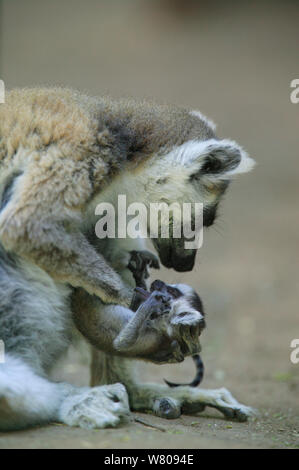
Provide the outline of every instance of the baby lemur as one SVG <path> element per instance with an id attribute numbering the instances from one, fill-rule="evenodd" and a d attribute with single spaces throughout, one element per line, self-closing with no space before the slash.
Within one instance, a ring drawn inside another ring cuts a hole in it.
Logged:
<path id="1" fill-rule="evenodd" d="M 189 300 L 180 289 L 172 285 L 166 284 L 160 280 L 156 280 L 151 284 L 150 293 L 142 288 L 136 288 L 135 293 L 130 308 L 135 312 L 138 306 L 146 304 L 146 300 L 151 306 L 153 295 L 156 300 L 161 296 L 161 302 L 166 298 L 170 306 L 160 313 L 162 316 L 174 310 L 178 299 L 181 299 L 184 295 L 184 301 L 186 304 L 186 312 L 180 312 L 180 317 L 185 316 L 190 310 L 195 303 L 196 309 L 200 314 L 204 315 L 201 300 L 195 292 L 191 294 Z M 199 354 L 194 354 L 192 358 L 196 366 L 196 375 L 192 382 L 183 384 L 179 384 L 171 382 L 165 379 L 164 380 L 167 385 L 171 387 L 183 386 L 184 385 L 195 387 L 199 385 L 203 379 L 204 367 L 202 360 Z M 151 315 L 149 319 L 157 318 L 158 313 L 154 311 Z M 195 326 L 191 326 L 191 332 L 193 328 L 193 338 L 196 334 L 197 330 Z M 205 322 L 202 318 L 201 329 L 205 327 Z M 159 330 L 163 332 L 163 327 Z M 165 322 L 163 326 L 165 327 Z"/>
<path id="2" fill-rule="evenodd" d="M 138 286 L 135 290 L 129 310 L 119 305 L 109 309 L 109 317 L 105 314 L 105 323 L 102 318 L 103 313 L 97 308 L 86 309 L 86 315 L 82 315 L 81 309 L 87 307 L 78 301 L 84 297 L 82 293 L 74 293 L 72 300 L 73 318 L 80 332 L 98 349 L 108 351 L 116 355 L 143 359 L 160 364 L 165 363 L 182 362 L 186 356 L 195 354 L 200 351 L 199 337 L 205 325 L 204 314 L 200 298 L 192 288 L 182 284 L 174 285 L 166 284 L 162 281 L 156 280 L 151 284 L 150 292 Z M 141 250 L 138 254 L 145 260 L 149 252 Z M 137 270 L 133 269 L 135 280 Z M 142 271 L 138 270 L 138 277 Z M 106 328 L 101 327 L 104 322 Z"/>
<path id="3" fill-rule="evenodd" d="M 139 306 L 147 299 L 151 296 L 148 291 L 147 293 L 145 279 L 149 278 L 148 266 L 158 269 L 160 264 L 150 251 L 143 250 L 141 253 L 134 250 L 131 253 L 131 257 L 128 266 L 132 273 L 137 287 L 130 306 L 131 310 L 136 311 Z M 150 292 L 158 291 L 165 295 L 169 300 L 171 309 L 177 300 L 183 296 L 183 294 L 177 287 L 166 284 L 162 281 L 156 280 L 151 285 Z M 198 386 L 202 381 L 204 373 L 204 365 L 199 354 L 194 354 L 192 357 L 196 366 L 196 375 L 192 382 L 185 384 L 177 384 L 163 379 L 168 386 L 173 387 L 187 385 L 194 387 Z M 196 309 L 196 310 L 204 316 L 205 315 L 202 302 L 199 296 L 195 292 L 190 298 L 190 300 L 186 299 L 186 303 L 189 303 L 186 310 L 190 309 L 192 304 Z M 181 312 L 181 316 L 185 315 Z"/>

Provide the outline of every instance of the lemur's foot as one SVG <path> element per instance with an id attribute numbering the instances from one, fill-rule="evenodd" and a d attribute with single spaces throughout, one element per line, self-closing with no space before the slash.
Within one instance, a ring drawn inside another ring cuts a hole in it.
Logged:
<path id="1" fill-rule="evenodd" d="M 168 419 L 178 418 L 181 414 L 188 414 L 192 415 L 203 411 L 207 407 L 217 408 L 226 418 L 241 422 L 245 421 L 251 416 L 257 415 L 255 410 L 238 402 L 227 389 L 223 388 L 213 390 L 195 389 L 188 386 L 184 386 L 173 389 L 165 388 L 167 387 L 151 384 L 137 385 L 133 388 L 129 389 L 130 402 L 133 410 L 153 411 L 156 415 Z"/>
<path id="2" fill-rule="evenodd" d="M 247 421 L 248 418 L 256 414 L 255 410 L 238 402 L 226 388 L 219 388 L 221 389 L 209 390 L 193 390 L 193 396 L 185 397 L 182 402 L 182 413 L 191 414 L 202 411 L 207 406 L 217 409 L 227 418 L 231 420 L 235 420 L 241 422 Z"/>
<path id="3" fill-rule="evenodd" d="M 146 284 L 145 280 L 149 278 L 149 274 L 148 269 L 149 268 L 159 269 L 160 267 L 159 260 L 157 256 L 151 252 L 147 250 L 143 250 L 139 251 L 134 250 L 130 252 L 131 257 L 128 264 L 128 268 L 132 273 L 137 287 L 141 287 L 146 289 Z"/>
<path id="4" fill-rule="evenodd" d="M 117 383 L 112 385 L 102 386 L 80 390 L 74 395 L 68 397 L 62 404 L 60 412 L 60 418 L 62 422 L 71 426 L 76 426 L 87 429 L 114 427 L 122 422 L 127 421 L 130 412 L 127 393 L 125 387 L 121 384 Z"/>

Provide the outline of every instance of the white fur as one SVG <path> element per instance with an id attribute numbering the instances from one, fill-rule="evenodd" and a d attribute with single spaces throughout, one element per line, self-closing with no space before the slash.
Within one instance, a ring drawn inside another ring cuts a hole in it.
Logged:
<path id="1" fill-rule="evenodd" d="M 253 168 L 255 163 L 253 159 L 250 158 L 243 148 L 233 141 L 228 139 L 219 140 L 215 139 L 209 139 L 205 141 L 200 141 L 192 140 L 174 148 L 165 158 L 170 165 L 181 165 L 186 168 L 192 168 L 192 171 L 199 171 L 204 162 L 204 158 L 215 151 L 219 152 L 223 151 L 223 155 L 228 154 L 231 152 L 239 152 L 241 157 L 240 162 L 236 168 L 220 175 L 220 178 L 229 178 L 234 175 L 247 172 Z"/>
<path id="2" fill-rule="evenodd" d="M 79 426 L 87 429 L 114 426 L 127 419 L 130 413 L 127 394 L 124 386 L 120 384 L 111 385 L 92 388 L 88 387 L 77 387 L 65 383 L 54 383 L 38 375 L 21 359 L 11 355 L 7 355 L 5 364 L 0 364 L 0 430 L 11 430 L 20 429 L 30 426 L 49 422 L 58 421 L 71 426 Z"/>
<path id="3" fill-rule="evenodd" d="M 59 413 L 59 420 L 71 426 L 78 426 L 87 429 L 113 427 L 128 419 L 130 412 L 127 393 L 125 388 L 120 382 L 112 385 L 89 388 L 67 398 L 61 405 Z"/>
<path id="4" fill-rule="evenodd" d="M 66 392 L 59 384 L 50 383 L 47 379 L 39 376 L 20 358 L 7 354 L 5 363 L 0 365 L 0 430 L 5 430 L 22 428 L 27 426 L 55 420 L 58 418 L 58 410 Z"/>
<path id="5" fill-rule="evenodd" d="M 206 123 L 206 125 L 210 127 L 213 131 L 216 131 L 216 124 L 212 120 L 208 118 L 199 111 L 198 110 L 194 110 L 190 112 L 190 114 L 196 117 L 197 117 Z"/>

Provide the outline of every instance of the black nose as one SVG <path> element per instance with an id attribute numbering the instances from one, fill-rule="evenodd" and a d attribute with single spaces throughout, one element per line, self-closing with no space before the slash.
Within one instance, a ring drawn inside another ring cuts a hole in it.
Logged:
<path id="1" fill-rule="evenodd" d="M 214 222 L 216 217 L 216 207 L 211 207 L 213 208 L 206 209 L 204 210 L 203 217 L 203 226 L 206 227 L 212 226 Z"/>
<path id="2" fill-rule="evenodd" d="M 173 267 L 175 270 L 179 272 L 183 272 L 192 271 L 192 270 L 194 266 L 196 254 L 196 250 L 191 251 L 190 249 L 191 253 L 187 255 L 181 256 L 174 255 L 172 259 L 173 259 Z"/>
<path id="3" fill-rule="evenodd" d="M 198 325 L 200 329 L 201 332 L 206 326 L 206 323 L 204 318 L 203 318 L 199 321 Z"/>

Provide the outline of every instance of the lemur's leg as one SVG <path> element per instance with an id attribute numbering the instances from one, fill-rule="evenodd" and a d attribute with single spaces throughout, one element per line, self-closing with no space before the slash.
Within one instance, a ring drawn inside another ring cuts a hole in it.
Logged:
<path id="1" fill-rule="evenodd" d="M 15 430 L 52 422 L 61 422 L 71 426 L 79 426 L 85 428 L 102 428 L 110 426 L 114 426 L 127 419 L 129 412 L 128 397 L 124 386 L 118 383 L 95 388 L 79 387 L 64 383 L 54 383 L 39 375 L 27 364 L 20 358 L 7 354 L 5 363 L 0 365 L 0 431 Z"/>
<path id="2" fill-rule="evenodd" d="M 152 411 L 159 416 L 166 418 L 172 418 L 180 416 L 181 413 L 186 414 L 194 414 L 203 411 L 206 406 L 218 409 L 225 417 L 239 421 L 246 421 L 254 412 L 250 407 L 240 404 L 227 389 L 223 388 L 217 389 L 199 389 L 186 386 L 182 386 L 170 389 L 163 385 L 153 384 L 148 384 L 136 385 L 132 387 L 127 386 L 127 390 L 129 395 L 132 409 L 139 410 L 148 410 Z"/>
<path id="3" fill-rule="evenodd" d="M 93 348 L 92 355 L 92 365 L 91 386 L 107 383 L 113 383 L 117 381 L 124 384 L 128 393 L 130 406 L 131 410 L 152 412 L 161 417 L 169 419 L 176 418 L 182 414 L 194 414 L 203 411 L 206 406 L 218 409 L 225 417 L 239 421 L 244 421 L 255 412 L 251 408 L 241 404 L 233 397 L 229 391 L 224 388 L 209 390 L 201 389 L 197 389 L 187 386 L 181 386 L 175 389 L 163 385 L 155 384 L 141 384 L 137 382 L 134 373 L 134 368 L 136 361 L 108 355 Z"/>
<path id="4" fill-rule="evenodd" d="M 4 363 L 0 363 L 0 430 L 18 429 L 49 422 L 58 421 L 74 426 L 97 427 L 113 426 L 123 419 L 129 412 L 128 401 L 124 386 L 120 384 L 92 389 L 88 387 L 79 388 L 69 384 L 51 382 L 47 377 L 48 372 L 69 346 L 73 326 L 69 304 L 70 289 L 55 283 L 50 277 L 37 267 L 14 258 L 3 251 L 0 244 L 0 336 L 4 343 L 5 349 Z"/>
<path id="5" fill-rule="evenodd" d="M 75 287 L 82 287 L 88 292 L 101 298 L 104 302 L 125 305 L 129 305 L 133 293 L 116 272 L 88 241 L 86 237 L 79 229 L 82 208 L 87 204 L 87 195 L 80 188 L 80 183 L 77 179 L 80 173 L 78 167 L 73 175 L 68 173 L 72 170 L 54 152 L 53 156 L 50 149 L 44 159 L 52 162 L 52 170 L 46 165 L 41 167 L 33 160 L 24 173 L 16 175 L 10 183 L 11 190 L 3 208 L 0 212 L 0 240 L 6 250 L 16 254 L 42 268 L 56 280 Z M 82 168 L 82 179 L 85 174 Z M 49 170 L 48 174 L 45 169 Z"/>

